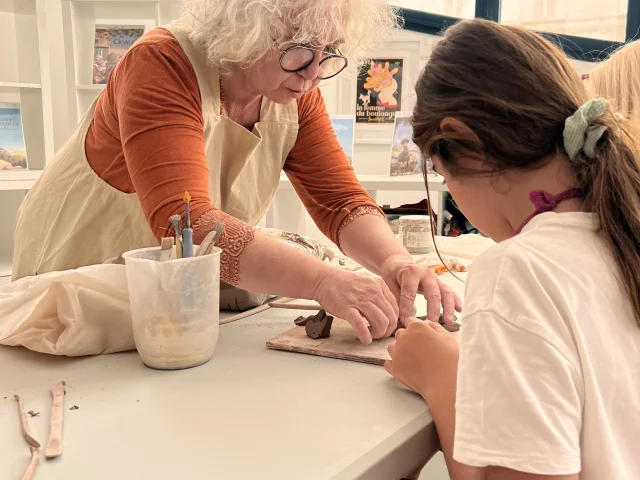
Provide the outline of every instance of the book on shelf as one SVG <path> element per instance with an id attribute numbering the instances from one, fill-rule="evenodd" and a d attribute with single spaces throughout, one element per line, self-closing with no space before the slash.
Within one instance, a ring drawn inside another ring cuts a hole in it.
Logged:
<path id="1" fill-rule="evenodd" d="M 330 117 L 332 126 L 342 148 L 349 160 L 349 164 L 351 165 L 353 160 L 354 140 L 355 115 L 332 115 Z"/>
<path id="2" fill-rule="evenodd" d="M 110 73 L 129 48 L 145 33 L 145 25 L 126 25 L 104 24 L 96 24 L 95 29 L 95 37 L 93 63 L 93 84 L 106 84 Z"/>
<path id="3" fill-rule="evenodd" d="M 0 103 L 0 170 L 26 170 L 28 167 L 21 117 L 20 105 L 13 103 Z"/>
<path id="4" fill-rule="evenodd" d="M 407 111 L 397 112 L 395 116 L 394 129 L 392 144 L 390 164 L 390 176 L 422 175 L 422 170 L 425 159 L 417 145 L 413 141 L 413 129 L 411 123 L 411 112 Z M 427 165 L 427 173 L 433 173 L 432 163 L 430 159 L 426 159 Z"/>

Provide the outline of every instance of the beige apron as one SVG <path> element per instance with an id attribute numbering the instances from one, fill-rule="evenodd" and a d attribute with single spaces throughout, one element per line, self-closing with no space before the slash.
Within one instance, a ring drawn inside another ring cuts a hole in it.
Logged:
<path id="1" fill-rule="evenodd" d="M 130 250 L 158 244 L 145 218 L 137 196 L 118 191 L 97 176 L 88 163 L 84 146 L 86 135 L 93 119 L 95 101 L 71 136 L 29 191 L 18 212 L 14 251 L 13 280 L 28 276 L 98 264 Z M 193 65 L 199 85 L 204 119 L 205 150 L 210 174 L 209 183 L 212 204 L 221 210 L 253 226 L 265 215 L 277 189 L 281 170 L 298 134 L 298 117 L 297 104 L 279 105 L 264 98 L 259 120 L 251 132 L 220 114 L 219 71 L 207 65 L 205 58 L 190 42 L 176 24 L 165 28 L 175 35 Z"/>

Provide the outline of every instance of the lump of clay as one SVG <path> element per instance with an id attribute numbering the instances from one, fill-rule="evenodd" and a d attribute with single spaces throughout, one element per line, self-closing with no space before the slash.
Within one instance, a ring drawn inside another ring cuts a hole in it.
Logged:
<path id="1" fill-rule="evenodd" d="M 456 332 L 460 330 L 460 326 L 457 322 L 457 318 L 458 317 L 454 316 L 454 324 L 445 324 L 442 313 L 439 318 L 439 324 L 449 332 Z M 420 320 L 426 320 L 426 315 L 420 316 L 414 317 Z M 394 333 L 399 329 L 405 328 L 400 322 L 398 322 L 398 326 Z"/>
<path id="2" fill-rule="evenodd" d="M 327 314 L 324 310 L 320 310 L 316 315 L 308 319 L 308 320 L 305 324 L 306 335 L 314 339 L 322 338 L 326 338 L 330 336 L 330 332 L 332 325 L 333 317 Z"/>

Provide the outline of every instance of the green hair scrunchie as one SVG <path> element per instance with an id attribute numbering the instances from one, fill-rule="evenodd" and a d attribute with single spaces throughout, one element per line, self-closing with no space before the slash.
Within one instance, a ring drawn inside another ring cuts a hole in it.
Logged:
<path id="1" fill-rule="evenodd" d="M 603 114 L 607 111 L 608 101 L 602 98 L 599 98 L 590 100 L 584 104 L 572 115 L 565 120 L 565 127 L 563 132 L 564 146 L 567 153 L 571 159 L 574 159 L 579 152 L 583 151 L 586 157 L 592 159 L 595 155 L 595 148 L 598 142 L 607 128 L 606 126 L 589 126 L 589 123 L 593 118 Z"/>

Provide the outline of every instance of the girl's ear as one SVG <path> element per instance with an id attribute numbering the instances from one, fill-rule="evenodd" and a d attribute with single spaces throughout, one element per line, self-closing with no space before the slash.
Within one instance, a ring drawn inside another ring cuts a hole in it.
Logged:
<path id="1" fill-rule="evenodd" d="M 482 143 L 479 138 L 471 128 L 467 124 L 460 120 L 456 118 L 450 117 L 445 117 L 440 124 L 440 130 L 444 132 L 453 132 L 459 134 L 461 138 L 467 139 L 479 145 Z"/>

